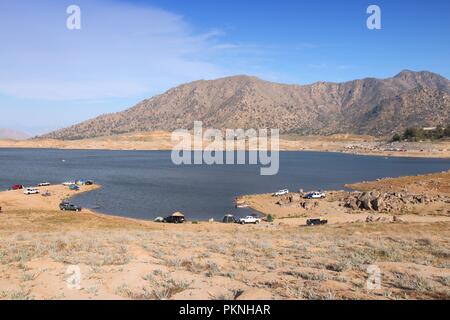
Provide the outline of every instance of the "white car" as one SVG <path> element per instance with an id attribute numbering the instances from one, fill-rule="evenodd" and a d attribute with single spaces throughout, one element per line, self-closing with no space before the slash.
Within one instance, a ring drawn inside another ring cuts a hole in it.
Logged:
<path id="1" fill-rule="evenodd" d="M 261 219 L 253 216 L 247 216 L 244 218 L 240 218 L 239 221 L 240 224 L 257 224 L 261 222 Z"/>
<path id="2" fill-rule="evenodd" d="M 312 192 L 306 195 L 307 200 L 308 199 L 322 199 L 326 197 L 325 193 L 321 192 Z"/>
<path id="3" fill-rule="evenodd" d="M 48 182 L 42 182 L 44 183 L 40 183 L 39 182 L 38 187 L 49 186 L 50 186 L 50 183 Z"/>
<path id="4" fill-rule="evenodd" d="M 25 195 L 39 194 L 39 190 L 35 188 L 26 188 L 24 192 Z"/>
<path id="5" fill-rule="evenodd" d="M 282 189 L 284 190 L 280 190 L 274 193 L 273 196 L 283 196 L 289 194 L 289 190 L 287 189 Z"/>

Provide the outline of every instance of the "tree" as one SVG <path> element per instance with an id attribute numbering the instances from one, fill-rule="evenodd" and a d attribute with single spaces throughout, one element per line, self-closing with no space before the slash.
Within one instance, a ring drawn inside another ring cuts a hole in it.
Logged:
<path id="1" fill-rule="evenodd" d="M 392 138 L 392 142 L 399 142 L 403 139 L 402 138 L 397 132 Z"/>
<path id="2" fill-rule="evenodd" d="M 415 141 L 420 140 L 423 136 L 423 132 L 421 132 L 422 130 L 415 128 L 407 128 L 404 133 L 403 135 L 403 139 L 406 140 Z"/>
<path id="3" fill-rule="evenodd" d="M 450 123 L 444 130 L 444 137 L 450 137 Z"/>

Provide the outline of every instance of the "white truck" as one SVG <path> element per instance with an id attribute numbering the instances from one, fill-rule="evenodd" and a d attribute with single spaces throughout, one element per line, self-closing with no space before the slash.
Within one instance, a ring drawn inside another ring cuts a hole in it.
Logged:
<path id="1" fill-rule="evenodd" d="M 282 189 L 284 190 L 280 190 L 274 193 L 273 196 L 283 196 L 289 194 L 289 190 L 287 189 Z"/>
<path id="2" fill-rule="evenodd" d="M 318 192 L 312 192 L 308 194 L 307 194 L 305 198 L 310 199 L 323 199 L 327 196 L 326 195 L 324 192 L 320 192 L 320 191 Z"/>
<path id="3" fill-rule="evenodd" d="M 242 224 L 259 224 L 261 221 L 261 219 L 253 216 L 247 216 L 243 218 L 241 218 L 239 219 L 239 223 Z"/>
<path id="4" fill-rule="evenodd" d="M 25 195 L 39 194 L 39 190 L 35 188 L 26 188 L 24 192 Z"/>

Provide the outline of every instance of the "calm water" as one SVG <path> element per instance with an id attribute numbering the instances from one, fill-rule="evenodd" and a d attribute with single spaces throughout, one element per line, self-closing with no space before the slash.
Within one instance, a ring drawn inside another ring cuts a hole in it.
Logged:
<path id="1" fill-rule="evenodd" d="M 282 188 L 311 190 L 316 189 L 342 189 L 345 183 L 381 178 L 443 171 L 450 168 L 450 160 L 433 159 L 389 158 L 360 156 L 332 153 L 302 152 L 283 152 L 280 156 L 280 170 L 278 176 L 259 176 L 259 166 L 238 165 L 226 166 L 174 166 L 170 159 L 170 152 L 158 151 L 91 151 L 69 150 L 0 149 L 0 189 L 4 190 L 14 184 L 33 185 L 45 181 L 56 183 L 79 178 L 93 179 L 104 187 L 100 190 L 78 196 L 74 199 L 75 203 L 101 212 L 138 218 L 151 219 L 178 211 L 184 212 L 189 219 L 198 219 L 221 218 L 226 213 L 244 213 L 234 211 L 233 200 L 237 195 L 272 192 Z"/>

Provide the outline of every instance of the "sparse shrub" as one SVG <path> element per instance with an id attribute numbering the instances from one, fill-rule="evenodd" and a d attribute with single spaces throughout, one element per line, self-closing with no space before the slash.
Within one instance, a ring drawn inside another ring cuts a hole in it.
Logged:
<path id="1" fill-rule="evenodd" d="M 348 267 L 348 263 L 344 261 L 341 262 L 329 264 L 326 267 L 326 269 L 332 271 L 337 272 L 341 272 L 345 271 Z"/>
<path id="2" fill-rule="evenodd" d="M 219 267 L 215 262 L 209 261 L 208 261 L 206 265 L 206 269 L 207 269 L 206 275 L 209 277 L 211 277 L 219 273 L 220 271 Z"/>
<path id="3" fill-rule="evenodd" d="M 152 293 L 153 298 L 159 300 L 164 300 L 169 299 L 174 295 L 183 291 L 189 288 L 191 283 L 184 281 L 178 281 L 173 279 L 169 279 L 167 282 L 162 285 L 162 287 L 153 290 Z"/>
<path id="4" fill-rule="evenodd" d="M 399 288 L 409 290 L 420 291 L 418 292 L 432 291 L 433 287 L 432 283 L 425 278 L 418 275 L 415 275 L 404 273 L 395 272 L 394 275 L 394 285 Z"/>
<path id="5" fill-rule="evenodd" d="M 24 272 L 22 276 L 22 280 L 25 281 L 31 281 L 37 278 L 38 274 L 37 272 Z"/>

